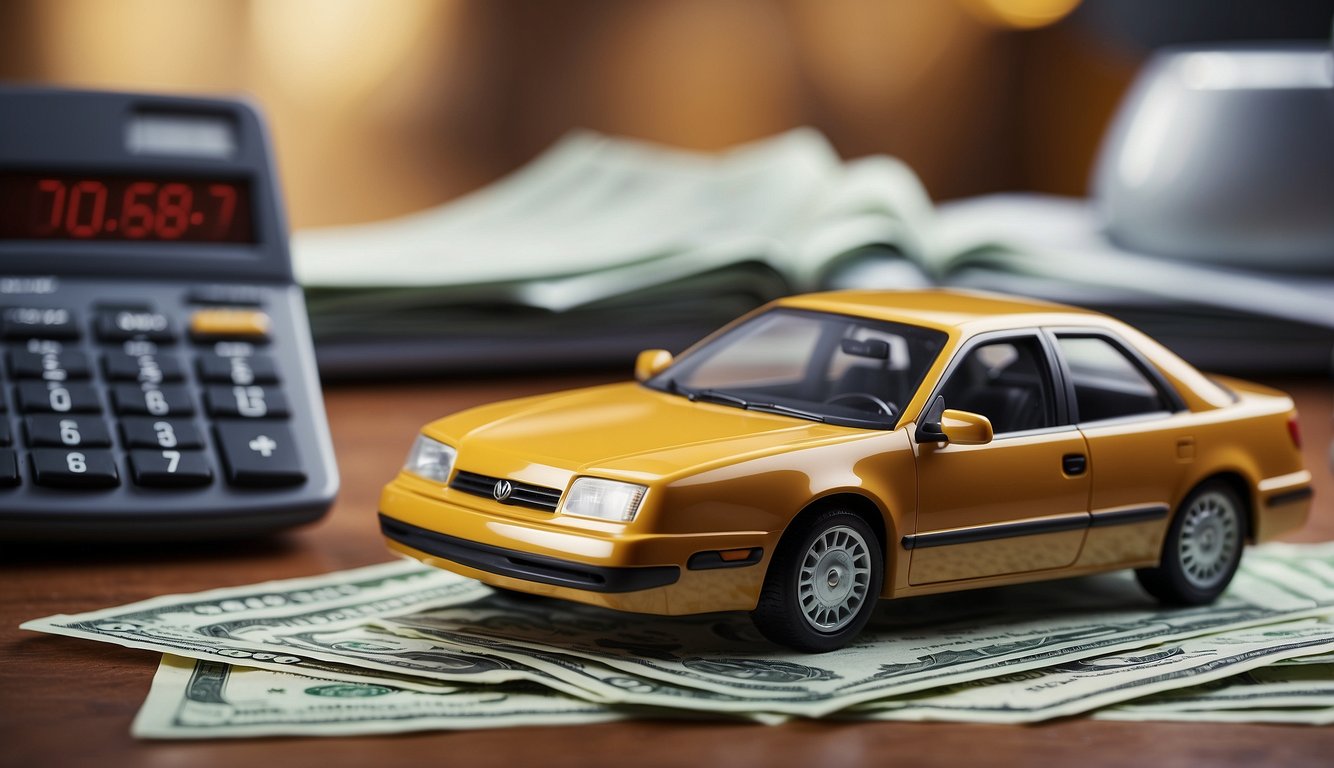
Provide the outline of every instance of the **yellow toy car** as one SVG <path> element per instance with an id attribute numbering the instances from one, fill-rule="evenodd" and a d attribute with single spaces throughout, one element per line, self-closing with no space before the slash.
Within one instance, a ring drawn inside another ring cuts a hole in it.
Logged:
<path id="1" fill-rule="evenodd" d="M 864 292 L 815 293 L 778 300 L 728 325 L 676 358 L 661 349 L 640 353 L 634 381 L 496 403 L 458 413 L 425 426 L 402 472 L 382 491 L 381 528 L 393 550 L 501 588 L 655 615 L 747 610 L 762 633 L 779 644 L 814 653 L 839 648 L 860 631 L 878 600 L 1135 567 L 1144 589 L 1166 603 L 1205 604 L 1226 589 L 1247 541 L 1263 541 L 1302 525 L 1310 508 L 1311 477 L 1302 464 L 1294 403 L 1282 393 L 1240 381 L 1206 377 L 1153 340 L 1108 316 L 1064 306 L 973 292 Z"/>

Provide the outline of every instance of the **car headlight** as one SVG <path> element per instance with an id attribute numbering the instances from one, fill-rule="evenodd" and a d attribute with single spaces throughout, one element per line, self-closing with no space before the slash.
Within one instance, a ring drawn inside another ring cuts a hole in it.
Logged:
<path id="1" fill-rule="evenodd" d="M 582 477 L 575 480 L 566 494 L 561 507 L 561 514 L 603 519 L 622 522 L 633 522 L 647 489 L 645 486 L 597 478 Z"/>
<path id="2" fill-rule="evenodd" d="M 447 482 L 458 452 L 450 446 L 423 435 L 419 435 L 410 452 L 404 466 L 404 470 L 419 477 L 442 483 Z"/>

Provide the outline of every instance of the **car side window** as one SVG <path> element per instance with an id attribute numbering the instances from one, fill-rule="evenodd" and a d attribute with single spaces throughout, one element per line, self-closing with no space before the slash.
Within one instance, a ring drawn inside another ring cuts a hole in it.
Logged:
<path id="1" fill-rule="evenodd" d="M 1046 353 L 1037 337 L 1029 336 L 985 342 L 971 348 L 951 373 L 940 393 L 944 398 L 946 408 L 976 413 L 989 418 L 996 435 L 1056 426 L 1055 401 Z"/>
<path id="2" fill-rule="evenodd" d="M 1105 338 L 1094 336 L 1057 336 L 1058 345 L 1072 379 L 1079 422 L 1086 422 L 1171 411 L 1159 389 L 1124 351 Z"/>

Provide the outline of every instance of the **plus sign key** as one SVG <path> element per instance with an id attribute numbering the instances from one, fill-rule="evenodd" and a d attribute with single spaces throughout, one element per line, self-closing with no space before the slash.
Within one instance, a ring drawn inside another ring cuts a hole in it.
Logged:
<path id="1" fill-rule="evenodd" d="M 229 483 L 240 486 L 275 487 L 300 484 L 306 480 L 291 432 L 285 425 L 271 422 L 219 422 L 213 427 Z"/>

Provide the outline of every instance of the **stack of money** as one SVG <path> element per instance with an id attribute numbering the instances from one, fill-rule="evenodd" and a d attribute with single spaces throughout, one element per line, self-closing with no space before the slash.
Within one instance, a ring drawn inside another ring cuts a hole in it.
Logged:
<path id="1" fill-rule="evenodd" d="M 1323 724 L 1334 722 L 1334 544 L 1257 546 L 1248 553 L 1230 590 L 1215 605 L 1185 609 L 1162 608 L 1143 595 L 1127 573 L 884 602 L 857 643 L 834 653 L 807 656 L 767 645 L 741 614 L 653 617 L 496 593 L 479 583 L 411 562 L 398 562 L 307 578 L 163 597 L 112 609 L 33 620 L 23 628 L 160 652 L 164 659 L 132 731 L 143 738 L 202 738 L 281 735 L 337 735 L 600 722 L 633 717 L 735 718 L 773 724 L 796 718 L 1026 723 L 1077 715 L 1126 720 L 1242 721 Z"/>

